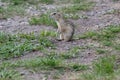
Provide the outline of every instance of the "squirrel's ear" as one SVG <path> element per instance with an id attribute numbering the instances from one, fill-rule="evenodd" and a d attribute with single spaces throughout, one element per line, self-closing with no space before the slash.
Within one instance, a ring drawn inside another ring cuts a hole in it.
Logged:
<path id="1" fill-rule="evenodd" d="M 54 12 L 53 15 L 56 15 L 56 12 Z"/>
<path id="2" fill-rule="evenodd" d="M 56 15 L 58 13 L 54 12 L 52 13 L 50 14 L 52 15 Z"/>

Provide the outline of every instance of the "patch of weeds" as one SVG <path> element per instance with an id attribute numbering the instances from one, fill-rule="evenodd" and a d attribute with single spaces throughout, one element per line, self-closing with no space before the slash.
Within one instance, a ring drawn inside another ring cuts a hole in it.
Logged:
<path id="1" fill-rule="evenodd" d="M 33 69 L 37 68 L 42 69 L 55 69 L 55 68 L 60 66 L 62 62 L 61 60 L 55 58 L 49 57 L 45 57 L 47 58 L 37 58 L 24 61 L 23 61 L 22 65 L 27 68 L 32 68 Z"/>
<path id="2" fill-rule="evenodd" d="M 0 6 L 0 13 L 3 13 L 4 10 L 3 7 Z"/>
<path id="3" fill-rule="evenodd" d="M 68 13 L 75 13 L 79 11 L 86 11 L 91 9 L 93 5 L 93 2 L 89 2 L 87 3 L 75 4 L 71 6 L 65 7 L 64 6 L 61 10 L 63 11 L 61 12 Z"/>
<path id="4" fill-rule="evenodd" d="M 23 6 L 22 7 L 20 6 L 14 6 L 10 5 L 10 6 L 5 7 L 7 8 L 1 8 L 0 11 L 1 15 L 2 13 L 2 18 L 6 18 L 16 16 L 21 16 L 25 15 L 25 10 Z"/>
<path id="5" fill-rule="evenodd" d="M 22 78 L 18 72 L 17 71 L 4 69 L 5 70 L 0 70 L 0 80 L 22 80 Z"/>
<path id="6" fill-rule="evenodd" d="M 98 61 L 93 63 L 93 69 L 96 74 L 103 75 L 110 74 L 114 73 L 114 69 L 115 57 L 113 56 L 109 57 L 105 56 L 107 57 L 103 57 L 98 60 Z"/>
<path id="7" fill-rule="evenodd" d="M 56 3 L 61 4 L 66 4 L 70 3 L 71 4 L 78 4 L 83 3 L 89 1 L 87 0 L 59 0 L 61 1 L 56 1 Z"/>
<path id="8" fill-rule="evenodd" d="M 25 3 L 24 0 L 1 0 L 2 2 L 6 2 L 11 4 L 12 5 L 19 5 Z"/>
<path id="9" fill-rule="evenodd" d="M 5 9 L 4 8 L 0 6 L 0 19 L 6 19 L 6 17 L 4 13 L 5 13 Z"/>
<path id="10" fill-rule="evenodd" d="M 49 4 L 53 4 L 54 2 L 54 0 L 40 0 L 41 3 Z"/>
<path id="11" fill-rule="evenodd" d="M 35 40 L 36 38 L 35 34 L 34 33 L 24 34 L 20 33 L 16 35 L 20 36 L 19 37 L 19 39 L 23 38 L 29 40 Z"/>
<path id="12" fill-rule="evenodd" d="M 45 48 L 49 48 L 49 47 L 53 48 L 55 45 L 49 40 L 45 37 L 35 36 L 35 35 L 31 33 L 32 34 L 24 34 L 12 35 L 4 33 L 1 32 L 0 35 L 0 48 L 1 46 L 0 51 L 0 59 L 8 59 L 14 57 L 18 57 L 22 55 L 26 52 L 29 52 L 35 50 L 41 50 L 41 51 L 45 49 Z"/>
<path id="13" fill-rule="evenodd" d="M 13 6 L 20 5 L 26 5 L 26 3 L 32 4 L 36 4 L 41 2 L 38 0 L 1 0 L 2 2 L 6 2 L 10 4 L 11 5 L 15 5 Z"/>
<path id="14" fill-rule="evenodd" d="M 41 36 L 41 32 L 40 35 L 36 36 L 35 35 L 34 33 L 29 33 L 31 34 L 19 34 L 20 40 L 22 37 L 22 41 L 26 41 L 25 40 L 32 44 L 32 50 L 44 50 L 44 48 L 50 48 L 48 47 L 53 48 L 54 48 L 55 45 L 50 41 L 47 37 Z"/>
<path id="15" fill-rule="evenodd" d="M 0 19 L 4 18 L 1 16 L 3 16 L 4 8 L 0 6 Z"/>
<path id="16" fill-rule="evenodd" d="M 92 32 L 87 32 L 82 35 L 79 36 L 80 39 L 91 38 L 97 37 L 95 36 L 97 35 L 96 32 L 94 32 L 90 31 Z"/>
<path id="17" fill-rule="evenodd" d="M 115 60 L 115 56 L 105 56 L 107 57 L 102 57 L 98 59 L 100 60 L 93 62 L 93 66 L 92 64 L 93 68 L 93 70 L 86 73 L 86 72 L 81 75 L 80 78 L 80 79 L 87 80 L 117 80 L 116 77 L 116 73 L 114 69 Z"/>
<path id="18" fill-rule="evenodd" d="M 16 36 L 12 35 L 2 32 L 0 32 L 0 43 L 3 43 L 9 41 L 16 41 L 17 40 Z"/>
<path id="19" fill-rule="evenodd" d="M 20 61 L 13 62 L 9 61 L 2 61 L 2 63 L 0 65 L 0 70 L 9 69 L 15 69 L 15 67 L 17 67 L 21 65 Z"/>
<path id="20" fill-rule="evenodd" d="M 69 59 L 75 57 L 71 54 L 65 53 L 63 53 L 59 56 L 65 59 Z"/>
<path id="21" fill-rule="evenodd" d="M 38 40 L 40 45 L 44 47 L 44 48 L 47 47 L 54 47 L 54 45 L 51 41 L 46 38 L 39 38 Z"/>
<path id="22" fill-rule="evenodd" d="M 44 59 L 43 59 L 40 61 L 44 64 L 42 65 L 53 67 L 51 68 L 55 67 L 54 68 L 58 66 L 59 66 L 61 61 L 56 59 L 57 58 L 46 58 Z"/>
<path id="23" fill-rule="evenodd" d="M 78 47 L 73 47 L 72 49 L 65 53 L 60 54 L 60 57 L 66 59 L 68 59 L 73 58 L 78 56 L 75 56 L 79 53 L 80 49 L 80 47 L 76 46 Z"/>
<path id="24" fill-rule="evenodd" d="M 7 59 L 13 57 L 18 57 L 22 55 L 23 55 L 23 53 L 27 51 L 31 51 L 32 49 L 32 44 L 30 44 L 30 43 L 26 41 L 27 42 L 16 44 L 18 43 L 11 42 L 7 42 L 0 45 L 1 49 L 0 50 L 0 58 Z"/>
<path id="25" fill-rule="evenodd" d="M 50 51 L 46 52 L 46 54 L 47 57 L 59 58 L 60 60 L 61 56 L 60 58 L 59 54 L 56 53 L 58 52 L 53 51 Z"/>
<path id="26" fill-rule="evenodd" d="M 69 59 L 77 57 L 78 52 L 79 54 L 80 48 L 78 47 L 74 47 L 69 50 L 70 51 L 58 53 L 56 52 L 51 52 L 47 54 L 48 57 L 52 57 L 62 59 Z"/>
<path id="27" fill-rule="evenodd" d="M 40 18 L 33 17 L 29 20 L 29 24 L 34 25 L 44 25 L 57 27 L 56 22 L 52 19 L 50 18 L 48 14 L 44 14 L 39 17 Z"/>
<path id="28" fill-rule="evenodd" d="M 104 40 L 109 40 L 111 38 L 115 37 L 115 36 L 114 32 L 112 32 L 108 30 L 104 30 L 98 34 L 100 41 L 101 39 Z M 112 35 L 112 33 L 113 33 L 113 34 Z"/>
<path id="29" fill-rule="evenodd" d="M 74 63 L 72 64 L 68 64 L 68 67 L 70 67 L 70 69 L 74 71 L 87 70 L 88 68 L 88 66 L 86 65 L 82 65 Z"/>
<path id="30" fill-rule="evenodd" d="M 96 49 L 97 54 L 103 54 L 109 51 L 106 51 L 108 50 L 97 48 L 99 49 Z"/>
<path id="31" fill-rule="evenodd" d="M 79 3 L 84 2 L 87 0 L 82 1 L 84 0 L 73 0 L 74 5 L 75 3 Z"/>
<path id="32" fill-rule="evenodd" d="M 120 26 L 116 26 L 110 25 L 112 26 L 109 26 L 105 29 L 101 30 L 103 31 L 98 32 L 98 39 L 102 41 L 105 40 L 111 40 L 111 39 L 116 37 L 116 34 L 120 32 Z"/>
<path id="33" fill-rule="evenodd" d="M 57 33 L 53 31 L 49 31 L 45 30 L 40 32 L 40 36 L 45 37 L 50 37 L 48 36 L 52 37 L 56 37 L 57 35 Z"/>
<path id="34" fill-rule="evenodd" d="M 79 79 L 82 80 L 118 80 L 120 79 L 116 79 L 115 75 L 111 74 L 106 76 L 107 75 L 103 76 L 97 75 L 96 74 L 92 72 L 87 72 L 89 73 L 83 73 L 80 77 Z"/>
<path id="35" fill-rule="evenodd" d="M 0 33 L 0 48 L 1 46 L 0 51 L 0 58 L 3 59 L 7 59 L 13 57 L 17 57 L 23 54 L 23 52 L 29 51 L 32 50 L 32 44 L 27 41 L 22 42 L 24 43 L 20 42 L 18 41 L 20 41 L 18 37 L 14 35 L 10 35 L 5 33 Z"/>
<path id="36" fill-rule="evenodd" d="M 120 44 L 116 44 L 115 46 L 114 44 L 114 47 L 116 50 L 120 50 Z"/>
<path id="37" fill-rule="evenodd" d="M 50 69 L 54 70 L 52 69 L 60 70 L 65 69 L 62 62 L 62 59 L 51 57 L 53 56 L 49 57 L 51 56 L 48 56 L 44 57 L 38 57 L 30 59 L 23 60 L 13 61 L 15 62 L 8 61 L 1 63 L 0 68 L 1 70 L 6 69 L 15 69 L 21 67 L 25 67 L 27 69 L 31 69 L 35 71 L 44 70 L 52 70 Z"/>
<path id="38" fill-rule="evenodd" d="M 114 46 L 114 41 L 113 41 L 116 36 L 117 38 L 117 35 L 120 31 L 120 26 L 111 26 L 113 25 L 110 26 L 107 28 L 97 33 L 99 35 L 95 36 L 97 37 L 97 41 L 98 40 L 105 46 L 115 47 Z"/>
<path id="39" fill-rule="evenodd" d="M 93 38 L 94 40 L 94 37 L 98 39 L 99 40 L 103 41 L 104 40 L 110 40 L 110 39 L 115 37 L 116 35 L 116 34 L 120 32 L 120 26 L 119 25 L 117 26 L 111 25 L 106 28 L 100 31 L 96 32 L 88 32 L 84 34 L 81 36 L 79 37 L 82 38 Z"/>
<path id="40" fill-rule="evenodd" d="M 22 4 L 26 1 L 23 0 L 10 0 L 10 1 L 13 5 L 17 5 Z"/>
<path id="41" fill-rule="evenodd" d="M 64 65 L 62 61 L 63 61 L 62 58 L 60 58 L 52 56 L 48 56 L 46 57 L 42 57 L 44 58 L 39 57 L 32 59 L 27 60 L 23 60 L 17 63 L 20 63 L 18 64 L 12 64 L 11 67 L 15 66 L 18 67 L 26 67 L 28 70 L 29 68 L 35 70 L 36 71 L 37 70 L 38 72 L 38 69 L 42 70 L 40 69 L 44 70 L 42 69 L 47 70 L 55 69 L 58 70 L 69 70 L 74 71 L 87 70 L 88 68 L 88 66 L 86 65 L 82 65 L 73 63 L 73 64 Z"/>
<path id="42" fill-rule="evenodd" d="M 117 37 L 117 34 L 120 33 L 120 25 L 115 26 L 117 25 L 111 25 L 106 28 L 97 32 L 92 32 L 94 31 L 84 33 L 84 34 L 79 37 L 81 39 L 92 38 L 90 39 L 97 40 L 103 44 L 104 46 L 115 47 L 114 40 L 115 37 Z"/>
<path id="43" fill-rule="evenodd" d="M 108 47 L 113 46 L 113 44 L 110 40 L 104 40 L 100 42 L 105 46 L 110 46 Z"/>

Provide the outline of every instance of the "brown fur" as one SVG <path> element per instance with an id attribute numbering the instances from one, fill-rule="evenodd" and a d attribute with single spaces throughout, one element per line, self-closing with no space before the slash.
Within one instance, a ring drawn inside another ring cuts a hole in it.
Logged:
<path id="1" fill-rule="evenodd" d="M 56 22 L 58 27 L 58 32 L 60 35 L 60 40 L 69 41 L 72 39 L 74 32 L 74 27 L 73 23 L 69 21 L 64 19 L 61 13 L 52 13 L 51 16 Z"/>

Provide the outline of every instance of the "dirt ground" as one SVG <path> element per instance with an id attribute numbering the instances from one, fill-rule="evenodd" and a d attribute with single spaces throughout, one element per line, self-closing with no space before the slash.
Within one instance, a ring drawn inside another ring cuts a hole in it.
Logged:
<path id="1" fill-rule="evenodd" d="M 70 20 L 77 26 L 76 28 L 75 35 L 82 34 L 88 31 L 96 31 L 106 27 L 109 25 L 116 25 L 120 24 L 120 14 L 107 14 L 110 12 L 115 9 L 118 10 L 120 10 L 120 1 L 116 2 L 114 2 L 111 0 L 90 0 L 96 2 L 96 3 L 92 10 L 79 13 L 84 15 L 88 17 L 85 19 L 81 18 L 77 20 Z M 29 25 L 28 21 L 31 16 L 34 15 L 41 14 L 41 11 L 38 11 L 36 10 L 32 7 L 30 7 L 30 9 L 25 10 L 31 15 L 22 17 L 17 16 L 12 18 L 4 19 L 6 20 L 2 19 L 0 21 L 0 31 L 1 31 L 13 34 L 20 33 L 26 33 L 35 32 L 36 34 L 43 30 L 56 31 L 56 29 L 51 26 L 40 25 L 34 26 L 36 25 Z M 83 39 L 75 40 L 70 42 L 56 41 L 55 39 L 51 39 L 51 40 L 56 46 L 56 51 L 59 52 L 63 51 L 67 51 L 71 48 L 75 46 L 85 46 L 94 45 L 95 47 L 99 47 L 100 45 L 100 44 L 96 42 L 91 40 L 92 39 Z M 24 74 L 24 76 L 25 80 L 54 80 L 50 77 L 53 76 L 58 73 L 54 70 L 52 71 L 42 71 L 38 73 L 27 70 L 23 68 L 19 68 L 18 70 L 19 72 Z M 91 62 L 100 56 L 102 55 L 96 55 L 96 53 L 93 46 L 92 50 L 90 47 L 90 49 L 88 48 L 83 51 L 80 52 L 78 56 L 78 58 L 74 58 L 72 59 L 66 60 L 66 63 L 74 62 L 82 64 L 91 64 Z M 61 76 L 59 80 L 75 80 L 75 79 L 79 74 L 81 72 L 73 72 L 67 71 L 69 72 L 63 73 L 65 74 Z M 22 59 L 20 60 L 24 59 L 33 58 L 38 56 L 42 56 L 43 53 L 39 51 L 34 51 L 19 58 L 16 60 Z M 52 9 L 56 7 L 58 5 L 43 5 L 43 8 Z M 47 79 L 44 79 L 45 76 L 47 76 Z M 0 4 L 2 4 L 1 2 Z M 56 78 L 55 80 L 57 80 Z"/>

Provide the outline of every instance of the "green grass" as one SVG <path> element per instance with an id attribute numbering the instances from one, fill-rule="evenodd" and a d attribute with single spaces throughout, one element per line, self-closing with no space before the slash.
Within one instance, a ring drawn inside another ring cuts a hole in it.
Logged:
<path id="1" fill-rule="evenodd" d="M 83 11 L 87 11 L 91 9 L 94 5 L 94 4 L 95 3 L 91 2 L 84 0 L 85 1 L 79 0 L 68 0 L 70 1 L 64 0 L 66 1 L 62 3 L 71 3 L 71 5 L 63 7 L 58 9 L 58 11 L 64 14 L 64 18 L 68 19 L 72 19 L 76 20 L 80 18 L 80 16 L 78 12 Z M 81 18 L 85 18 L 84 19 L 88 17 L 81 16 L 83 17 Z"/>
<path id="2" fill-rule="evenodd" d="M 50 37 L 48 36 L 52 37 L 56 37 L 57 35 L 57 33 L 53 31 L 50 31 L 44 30 L 40 32 L 40 36 L 45 37 Z"/>
<path id="3" fill-rule="evenodd" d="M 87 39 L 85 38 L 89 39 L 87 38 L 95 40 L 101 43 L 105 46 L 112 47 L 115 49 L 118 49 L 119 51 L 119 44 L 114 41 L 115 38 L 120 36 L 116 35 L 120 33 L 120 25 L 114 26 L 115 25 L 112 25 L 108 26 L 108 27 L 97 32 L 93 31 L 87 32 L 80 36 L 79 35 L 79 39 Z"/>
<path id="4" fill-rule="evenodd" d="M 22 0 L 2 0 L 2 2 L 6 2 L 9 3 L 6 7 L 2 6 L 0 7 L 0 14 L 2 14 L 2 17 L 0 17 L 0 18 L 9 18 L 9 17 L 14 17 L 14 16 L 24 16 L 26 13 L 25 13 L 25 5 L 23 4 L 24 2 Z M 17 5 L 21 3 L 21 5 Z M 22 2 L 23 2 L 23 3 Z"/>
<path id="5" fill-rule="evenodd" d="M 87 70 L 88 68 L 88 66 L 87 65 L 83 65 L 75 63 L 71 63 L 73 64 L 68 64 L 68 67 L 70 67 L 70 69 L 74 71 L 78 71 Z"/>
<path id="6" fill-rule="evenodd" d="M 45 56 L 47 57 L 38 57 L 30 59 L 22 60 L 20 60 L 12 62 L 3 62 L 0 66 L 1 70 L 4 69 L 15 69 L 20 67 L 24 67 L 24 68 L 33 70 L 37 72 L 41 71 L 42 70 L 54 70 L 52 69 L 57 70 L 63 70 L 63 71 L 67 70 L 72 71 L 76 71 L 87 70 L 88 68 L 88 66 L 87 65 L 83 65 L 74 63 L 66 63 L 68 64 L 64 63 L 63 64 L 63 60 L 59 58 L 51 57 Z"/>
<path id="7" fill-rule="evenodd" d="M 17 64 L 13 64 L 15 65 L 13 66 L 12 62 L 2 62 L 0 66 L 0 80 L 22 80 L 22 77 L 18 71 L 16 71 L 14 66 Z"/>
<path id="8" fill-rule="evenodd" d="M 73 3 L 80 3 L 85 1 L 87 0 L 82 1 L 84 0 L 73 0 Z"/>
<path id="9" fill-rule="evenodd" d="M 93 2 L 85 2 L 87 3 L 74 4 L 72 6 L 64 7 L 59 11 L 62 11 L 64 13 L 76 13 L 80 11 L 86 11 L 91 9 L 93 5 Z"/>
<path id="10" fill-rule="evenodd" d="M 93 31 L 88 32 L 83 35 L 80 36 L 80 38 L 90 38 L 94 39 L 97 38 L 99 40 L 108 40 L 116 37 L 116 34 L 120 32 L 120 26 L 119 25 L 115 26 L 113 25 L 111 25 L 106 28 L 97 32 Z"/>
<path id="11" fill-rule="evenodd" d="M 97 54 L 103 54 L 108 53 L 108 50 L 103 49 L 99 48 L 97 49 L 96 50 Z"/>
<path id="12" fill-rule="evenodd" d="M 15 16 L 24 16 L 25 14 L 25 9 L 22 5 L 22 7 L 18 5 L 19 6 L 14 6 L 10 5 L 5 8 L 1 7 L 0 8 L 0 13 L 2 16 L 0 18 L 7 18 Z"/>
<path id="13" fill-rule="evenodd" d="M 114 73 L 114 70 L 115 58 L 114 56 L 110 57 L 106 56 L 106 57 L 101 58 L 96 62 L 93 63 L 93 71 L 97 74 L 102 75 L 106 75 Z"/>
<path id="14" fill-rule="evenodd" d="M 54 2 L 54 0 L 0 0 L 3 2 L 7 2 L 11 4 L 9 5 L 23 5 L 24 4 L 25 6 L 26 3 L 33 4 L 35 5 L 39 3 L 46 4 L 53 4 Z"/>
<path id="15" fill-rule="evenodd" d="M 99 61 L 94 61 L 92 67 L 93 67 L 92 71 L 90 71 L 86 73 L 86 72 L 81 75 L 80 78 L 80 79 L 87 80 L 118 80 L 120 79 L 115 78 L 119 76 L 118 71 L 120 70 L 116 70 L 114 69 L 115 63 L 115 56 L 104 56 L 106 57 L 102 57 L 97 60 Z"/>
<path id="16" fill-rule="evenodd" d="M 115 43 L 118 45 L 114 45 L 114 47 L 116 50 L 120 50 L 120 44 Z"/>
<path id="17" fill-rule="evenodd" d="M 53 52 L 48 52 L 46 55 L 50 57 L 53 57 L 63 59 L 69 59 L 76 58 L 79 53 L 81 49 L 80 47 L 76 46 L 77 47 L 73 47 L 69 50 L 65 52 L 61 52 L 59 53 L 52 51 Z"/>
<path id="18" fill-rule="evenodd" d="M 116 74 L 107 75 L 109 76 L 104 76 L 96 75 L 95 73 L 91 72 L 87 73 L 85 73 L 80 76 L 79 80 L 119 80 L 119 77 L 118 79 L 116 78 L 120 76 L 119 75 L 115 73 Z"/>
<path id="19" fill-rule="evenodd" d="M 89 32 L 91 31 L 84 33 L 84 34 L 79 36 L 80 39 L 91 38 L 93 38 L 97 36 L 97 33 L 95 32 L 91 32 L 93 31 Z"/>
<path id="20" fill-rule="evenodd" d="M 62 70 L 66 71 L 64 70 L 76 71 L 87 70 L 88 68 L 88 66 L 86 65 L 77 64 L 73 63 L 66 63 L 62 62 L 66 59 L 69 59 L 74 57 L 78 54 L 79 50 L 79 47 L 74 47 L 74 48 L 70 50 L 68 54 L 71 54 L 71 56 L 67 57 L 61 56 L 60 54 L 56 54 L 52 52 L 49 54 L 45 55 L 42 57 L 38 57 L 30 59 L 22 60 L 20 60 L 12 62 L 6 61 L 1 64 L 0 67 L 2 69 L 6 68 L 6 69 L 10 68 L 8 69 L 14 69 L 12 68 L 16 69 L 14 68 L 25 67 L 27 69 L 31 69 L 35 71 L 46 70 L 56 69 L 57 70 Z"/>
<path id="21" fill-rule="evenodd" d="M 60 75 L 67 71 L 73 71 L 71 72 L 80 71 L 87 70 L 88 68 L 88 66 L 87 65 L 83 65 L 74 63 L 63 63 L 63 60 L 59 58 L 51 57 L 53 56 L 49 57 L 47 56 L 45 57 L 38 57 L 30 59 L 22 60 L 12 61 L 14 62 L 9 61 L 5 61 L 1 63 L 0 68 L 0 80 L 22 80 L 22 77 L 19 72 L 16 71 L 16 69 L 21 68 L 21 67 L 25 69 L 26 70 L 34 71 L 34 72 L 38 73 L 42 71 L 54 71 L 52 70 L 58 71 L 58 74 L 56 74 L 52 77 L 57 78 L 59 78 Z"/>
<path id="22" fill-rule="evenodd" d="M 24 3 L 23 1 L 25 0 L 1 0 L 2 2 L 6 2 L 12 4 L 12 5 L 16 5 Z"/>
<path id="23" fill-rule="evenodd" d="M 0 13 L 4 12 L 3 11 L 3 7 L 0 7 Z"/>
<path id="24" fill-rule="evenodd" d="M 56 27 L 57 26 L 54 20 L 52 20 L 48 14 L 44 14 L 39 17 L 33 17 L 29 20 L 29 24 L 34 25 L 43 25 L 52 26 Z"/>
<path id="25" fill-rule="evenodd" d="M 27 60 L 25 60 L 19 63 L 22 63 L 22 66 L 26 67 L 28 69 L 32 69 L 36 71 L 37 69 L 38 71 L 42 69 L 43 70 L 55 69 L 56 68 L 61 66 L 62 61 L 61 60 L 49 57 L 44 58 L 46 57 L 40 58 L 38 56 L 38 58 Z"/>
<path id="26" fill-rule="evenodd" d="M 109 40 L 104 40 L 100 42 L 105 46 L 109 46 L 107 47 L 113 46 L 113 43 Z"/>
<path id="27" fill-rule="evenodd" d="M 54 2 L 54 0 L 40 0 L 41 3 L 49 4 L 53 4 Z"/>
<path id="28" fill-rule="evenodd" d="M 20 5 L 28 3 L 31 4 L 38 4 L 39 3 L 50 4 L 54 3 L 54 0 L 34 0 L 36 1 L 32 0 L 0 0 L 3 2 L 8 2 L 12 5 Z"/>
<path id="29" fill-rule="evenodd" d="M 98 61 L 94 61 L 92 65 L 89 66 L 93 68 L 91 69 L 90 70 L 88 65 L 86 65 L 75 63 L 63 63 L 67 60 L 75 58 L 78 58 L 81 51 L 81 47 L 78 46 L 70 48 L 71 49 L 65 52 L 61 52 L 60 55 L 58 52 L 54 52 L 54 49 L 53 50 L 53 52 L 49 52 L 52 51 L 49 49 L 53 48 L 55 48 L 55 45 L 49 40 L 49 36 L 51 38 L 56 37 L 57 34 L 55 33 L 56 32 L 44 30 L 46 31 L 41 31 L 39 35 L 35 35 L 34 33 L 26 34 L 19 34 L 13 35 L 1 32 L 0 33 L 0 60 L 2 60 L 2 62 L 0 64 L 0 80 L 23 80 L 20 78 L 22 78 L 19 72 L 15 70 L 18 68 L 24 68 L 27 70 L 33 70 L 38 73 L 45 70 L 48 71 L 52 71 L 56 70 L 59 71 L 59 75 L 55 74 L 54 78 L 56 79 L 60 78 L 60 71 L 63 73 L 68 71 L 73 72 L 77 71 L 79 72 L 83 72 L 83 70 L 89 70 L 93 72 L 86 71 L 88 72 L 84 74 L 81 75 L 79 80 L 120 80 L 115 78 L 117 74 L 119 78 L 120 71 L 114 69 L 115 61 L 115 59 L 116 58 L 107 56 L 99 58 Z M 110 27 L 104 29 L 97 32 L 88 32 L 83 35 L 79 36 L 80 39 L 92 39 L 97 41 L 103 44 L 104 46 L 113 47 L 117 50 L 120 50 L 120 44 L 114 42 L 114 40 L 116 37 L 120 37 L 116 34 L 120 33 L 120 26 L 108 26 Z M 5 15 L 2 17 L 7 17 L 17 15 L 21 15 L 24 13 L 24 9 L 20 9 L 21 5 L 25 2 L 32 4 L 33 1 L 31 0 L 25 0 L 27 1 L 21 0 L 8 0 L 11 1 L 10 7 L 6 8 L 0 7 L 0 14 Z M 67 13 L 69 15 L 64 17 L 67 18 L 77 19 L 80 18 L 79 15 L 75 15 L 76 12 L 89 10 L 91 8 L 91 4 L 89 3 L 82 4 L 82 0 L 73 0 L 74 5 L 69 7 L 63 8 L 63 13 Z M 56 27 L 56 23 L 50 18 L 48 14 L 44 14 L 39 17 L 32 17 L 29 22 L 32 25 L 43 25 L 52 26 Z M 43 55 L 45 56 L 39 57 L 37 57 L 29 59 L 12 61 L 3 61 L 6 59 L 10 59 L 15 57 L 19 57 L 25 54 L 37 50 L 39 50 L 46 54 Z M 101 54 L 108 53 L 108 51 L 102 48 L 97 48 L 96 50 L 97 54 Z M 39 3 L 52 4 L 53 2 L 53 0 L 40 0 Z M 47 53 L 46 50 L 47 49 L 49 50 Z M 2 0 L 5 1 L 9 1 L 7 0 Z"/>
<path id="30" fill-rule="evenodd" d="M 60 54 L 61 57 L 65 59 L 68 59 L 77 57 L 77 55 L 78 55 L 80 51 L 80 47 L 76 46 L 77 47 L 72 47 L 68 52 Z"/>
<path id="31" fill-rule="evenodd" d="M 36 58 L 28 59 L 24 60 L 20 60 L 12 62 L 7 62 L 7 61 L 2 63 L 0 66 L 0 72 L 1 70 L 0 75 L 0 79 L 11 80 L 20 80 L 18 79 L 16 78 L 21 76 L 19 74 L 17 71 L 14 70 L 20 67 L 24 67 L 26 69 L 31 69 L 29 70 L 38 72 L 42 70 L 51 70 L 55 69 L 59 70 L 61 67 L 62 61 L 61 60 L 50 57 L 38 57 Z M 7 69 L 4 71 L 2 70 Z M 10 69 L 10 73 L 9 71 Z M 19 79 L 21 80 L 23 79 Z"/>
<path id="32" fill-rule="evenodd" d="M 26 52 L 28 52 L 36 50 L 41 50 L 41 51 L 45 49 L 45 48 L 54 47 L 54 44 L 47 38 L 40 36 L 35 36 L 35 35 L 31 33 L 32 34 L 24 34 L 12 35 L 1 32 L 0 33 L 0 48 L 1 46 L 0 51 L 0 59 L 8 59 L 14 57 L 18 57 L 22 55 Z"/>
<path id="33" fill-rule="evenodd" d="M 0 80 L 22 80 L 22 78 L 18 72 L 14 70 L 10 70 L 4 69 L 5 70 L 0 70 Z"/>

